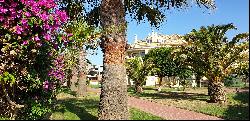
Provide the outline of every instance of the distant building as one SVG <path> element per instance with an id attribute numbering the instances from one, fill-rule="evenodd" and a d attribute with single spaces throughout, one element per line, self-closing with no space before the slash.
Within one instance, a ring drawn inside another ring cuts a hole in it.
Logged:
<path id="1" fill-rule="evenodd" d="M 103 70 L 103 66 L 99 65 L 100 66 L 94 65 L 89 65 L 88 68 L 87 79 L 89 80 L 91 85 L 96 85 L 100 84 L 100 83 L 102 79 Z"/>
<path id="2" fill-rule="evenodd" d="M 127 49 L 125 58 L 127 59 L 132 58 L 139 56 L 139 57 L 143 56 L 148 53 L 150 49 L 162 47 L 167 47 L 178 46 L 187 44 L 187 43 L 183 38 L 183 36 L 177 34 L 169 35 L 165 35 L 159 34 L 153 31 L 152 32 L 148 37 L 147 37 L 143 40 L 139 40 L 137 37 L 137 35 L 135 35 L 134 43 L 130 44 L 128 49 Z M 157 85 L 159 82 L 159 78 L 156 76 L 147 76 L 146 85 L 147 86 Z M 175 85 L 173 85 L 174 87 L 179 85 L 179 80 Z M 127 80 L 129 80 L 128 78 Z M 133 84 L 133 81 L 132 82 Z"/>
<path id="3" fill-rule="evenodd" d="M 178 46 L 186 44 L 186 42 L 181 35 L 175 34 L 171 35 L 167 35 L 157 34 L 156 32 L 152 32 L 147 38 L 143 40 L 139 40 L 137 37 L 137 35 L 135 35 L 134 43 L 130 44 L 129 47 L 126 52 L 126 58 L 133 58 L 137 56 L 143 56 L 148 53 L 149 50 L 155 48 L 163 47 L 167 47 Z"/>

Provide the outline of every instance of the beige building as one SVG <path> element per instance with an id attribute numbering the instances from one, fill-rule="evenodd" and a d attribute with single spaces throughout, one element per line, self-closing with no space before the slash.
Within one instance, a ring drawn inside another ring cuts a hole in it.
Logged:
<path id="1" fill-rule="evenodd" d="M 137 38 L 137 34 L 136 36 L 135 34 L 134 43 L 130 44 L 129 47 L 126 52 L 126 59 L 133 58 L 139 56 L 143 56 L 148 53 L 150 49 L 162 47 L 169 47 L 182 45 L 186 44 L 186 42 L 181 35 L 176 34 L 170 35 L 165 35 L 159 34 L 153 31 L 152 32 L 148 37 L 147 36 L 144 40 L 140 40 Z M 150 86 L 158 84 L 159 78 L 155 76 L 147 76 L 146 85 L 146 86 Z M 179 85 L 178 81 L 177 84 L 178 85 Z M 177 85 L 172 85 L 175 86 Z M 132 82 L 133 84 L 133 81 Z"/>
<path id="2" fill-rule="evenodd" d="M 157 34 L 156 32 L 152 31 L 152 32 L 148 37 L 143 40 L 139 40 L 135 34 L 134 43 L 130 44 L 129 47 L 126 52 L 126 58 L 132 58 L 138 56 L 143 56 L 148 53 L 149 50 L 153 48 L 164 47 L 178 46 L 181 45 L 186 44 L 185 40 L 183 40 L 181 35 L 175 34 L 171 35 L 167 35 Z"/>

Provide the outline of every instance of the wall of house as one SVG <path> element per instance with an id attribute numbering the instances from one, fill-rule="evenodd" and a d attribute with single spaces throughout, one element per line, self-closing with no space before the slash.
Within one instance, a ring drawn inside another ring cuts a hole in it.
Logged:
<path id="1" fill-rule="evenodd" d="M 157 81 L 158 81 L 158 77 L 152 76 L 147 76 L 146 85 L 147 86 L 152 86 L 156 85 Z"/>

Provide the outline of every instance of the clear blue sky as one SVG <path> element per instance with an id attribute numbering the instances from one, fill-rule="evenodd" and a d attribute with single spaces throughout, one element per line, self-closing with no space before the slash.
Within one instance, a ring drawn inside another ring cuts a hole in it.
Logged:
<path id="1" fill-rule="evenodd" d="M 127 19 L 129 21 L 127 33 L 127 39 L 129 44 L 133 43 L 134 39 L 134 35 L 137 34 L 138 38 L 139 39 L 143 39 L 147 37 L 149 33 L 153 30 L 159 33 L 168 35 L 169 34 L 178 34 L 183 35 L 189 32 L 193 29 L 199 29 L 201 25 L 202 26 L 207 26 L 213 24 L 217 25 L 221 24 L 225 24 L 232 23 L 237 27 L 237 30 L 230 30 L 227 34 L 228 37 L 231 38 L 238 33 L 247 32 L 249 32 L 249 0 L 216 0 L 216 4 L 217 8 L 215 11 L 211 12 L 205 9 L 202 9 L 198 7 L 193 7 L 186 10 L 177 11 L 177 10 L 168 11 L 166 14 L 167 20 L 163 23 L 161 25 L 159 29 L 154 28 L 150 26 L 149 22 L 142 23 L 138 25 L 135 21 L 131 21 Z M 88 55 L 88 57 L 87 57 L 91 62 L 92 63 L 96 65 L 102 65 L 103 61 L 103 56 L 101 50 L 101 49 L 96 50 L 97 55 Z"/>

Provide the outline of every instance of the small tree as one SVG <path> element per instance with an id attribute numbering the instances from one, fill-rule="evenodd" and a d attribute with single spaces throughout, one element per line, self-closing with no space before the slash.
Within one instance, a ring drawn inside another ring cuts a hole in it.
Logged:
<path id="1" fill-rule="evenodd" d="M 185 79 L 190 78 L 193 73 L 192 72 L 191 66 L 188 65 L 187 56 L 188 55 L 186 55 L 182 52 L 182 48 L 178 46 L 177 47 L 173 47 L 172 58 L 173 56 L 173 61 L 176 66 L 176 68 L 174 68 L 174 75 L 178 76 L 180 80 L 180 83 L 183 87 L 183 91 L 184 91 L 186 87 L 189 83 L 190 82 Z"/>
<path id="2" fill-rule="evenodd" d="M 214 25 L 206 27 L 201 27 L 200 30 L 193 30 L 185 36 L 185 39 L 189 44 L 185 47 L 187 56 L 188 57 L 193 68 L 198 68 L 204 70 L 204 75 L 208 78 L 209 82 L 208 92 L 209 92 L 211 102 L 222 102 L 226 101 L 225 93 L 223 89 L 223 82 L 222 80 L 230 74 L 234 72 L 239 62 L 243 57 L 240 53 L 247 49 L 248 49 L 248 33 L 244 33 L 236 35 L 230 42 L 225 34 L 228 30 L 232 29 L 236 29 L 233 24 L 222 25 L 214 26 Z M 243 41 L 247 39 L 247 42 Z"/>
<path id="3" fill-rule="evenodd" d="M 166 47 L 162 47 L 160 48 L 156 48 L 149 51 L 148 54 L 146 54 L 144 58 L 146 63 L 150 65 L 151 64 L 150 68 L 151 73 L 158 76 L 160 80 L 159 83 L 159 89 L 158 89 L 159 91 L 162 85 L 162 81 L 163 77 L 168 76 L 168 77 L 175 76 L 177 75 L 176 70 L 177 66 L 175 62 L 172 54 L 173 50 L 174 49 Z"/>
<path id="4" fill-rule="evenodd" d="M 135 85 L 135 90 L 138 94 L 139 93 L 143 92 L 143 90 L 141 86 L 143 85 L 146 80 L 147 73 L 148 73 L 146 69 L 146 65 L 143 62 L 142 58 L 140 57 L 135 57 L 137 58 L 129 59 L 126 61 L 126 70 L 129 78 L 130 78 L 134 81 Z"/>

